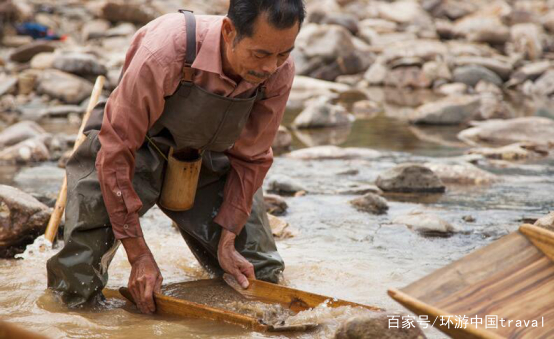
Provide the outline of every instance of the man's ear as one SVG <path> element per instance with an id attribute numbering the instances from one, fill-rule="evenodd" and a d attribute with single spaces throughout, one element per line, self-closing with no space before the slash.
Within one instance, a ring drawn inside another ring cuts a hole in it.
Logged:
<path id="1" fill-rule="evenodd" d="M 234 42 L 237 36 L 237 32 L 233 23 L 228 17 L 224 17 L 223 19 L 222 30 L 222 35 L 224 39 L 225 42 L 230 45 Z"/>

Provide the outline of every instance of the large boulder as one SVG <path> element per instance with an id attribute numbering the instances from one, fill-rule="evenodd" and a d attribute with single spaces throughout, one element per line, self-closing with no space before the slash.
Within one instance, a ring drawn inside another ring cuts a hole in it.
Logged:
<path id="1" fill-rule="evenodd" d="M 367 193 L 361 197 L 351 200 L 350 202 L 357 210 L 374 214 L 384 214 L 389 209 L 386 199 L 376 194 L 372 193 Z"/>
<path id="2" fill-rule="evenodd" d="M 445 186 L 438 176 L 429 168 L 419 164 L 413 164 L 409 163 L 399 165 L 380 174 L 376 181 L 376 185 L 382 190 L 386 192 L 411 193 L 440 193 L 445 192 Z"/>
<path id="3" fill-rule="evenodd" d="M 82 76 L 91 76 L 106 75 L 107 71 L 106 67 L 99 62 L 96 57 L 90 54 L 84 53 L 65 53 L 67 54 L 62 54 L 56 57 L 53 63 L 53 67 L 62 71 L 75 74 Z"/>
<path id="4" fill-rule="evenodd" d="M 329 99 L 330 98 L 322 97 L 311 102 L 294 120 L 293 125 L 297 128 L 313 128 L 332 127 L 348 125 L 352 122 L 352 118 L 343 106 L 332 104 Z"/>
<path id="5" fill-rule="evenodd" d="M 498 86 L 501 86 L 503 82 L 501 78 L 497 74 L 485 67 L 476 65 L 470 65 L 466 66 L 462 66 L 455 69 L 453 73 L 453 78 L 455 82 L 465 83 L 466 85 L 474 87 L 480 81 L 484 80 L 488 82 L 492 83 Z"/>
<path id="6" fill-rule="evenodd" d="M 467 122 L 473 118 L 478 112 L 480 105 L 480 99 L 478 96 L 462 95 L 453 95 L 434 102 L 427 103 L 419 107 L 410 114 L 409 118 L 412 123 L 419 124 L 450 125 L 455 125 Z"/>
<path id="7" fill-rule="evenodd" d="M 448 236 L 459 231 L 458 225 L 454 225 L 434 214 L 431 213 L 415 212 L 410 213 L 410 214 L 394 218 L 392 222 L 395 224 L 401 224 L 405 225 L 410 229 L 426 235 Z"/>
<path id="8" fill-rule="evenodd" d="M 294 151 L 286 155 L 286 157 L 295 159 L 306 160 L 328 160 L 332 159 L 336 160 L 359 159 L 372 159 L 380 157 L 382 154 L 379 152 L 374 150 L 362 148 L 343 148 L 336 146 L 317 146 L 313 147 L 307 148 Z"/>
<path id="9" fill-rule="evenodd" d="M 375 338 L 384 339 L 424 339 L 426 338 L 418 325 L 415 318 L 411 318 L 411 322 L 407 322 L 403 316 L 384 313 L 386 312 L 374 312 L 366 315 L 354 317 L 341 324 L 335 334 L 335 339 L 371 339 Z M 391 326 L 391 323 L 398 323 L 398 326 Z M 402 325 L 405 321 L 409 326 Z"/>
<path id="10" fill-rule="evenodd" d="M 33 242 L 35 238 L 44 233 L 52 211 L 45 205 L 41 203 L 30 195 L 16 188 L 4 185 L 0 185 L 0 258 L 12 258 L 17 254 L 22 253 L 27 245 Z"/>
<path id="11" fill-rule="evenodd" d="M 503 146 L 519 142 L 528 142 L 543 146 L 550 147 L 554 146 L 554 120 L 542 117 L 524 117 L 520 118 L 510 119 L 504 120 L 496 119 L 475 123 L 476 126 L 462 131 L 457 135 L 459 139 L 471 145 L 485 144 L 499 146 Z"/>
<path id="12" fill-rule="evenodd" d="M 77 104 L 81 102 L 90 95 L 93 88 L 93 85 L 88 81 L 80 77 L 57 70 L 46 70 L 40 75 L 38 82 L 37 90 L 39 93 L 46 94 L 54 98 L 59 99 L 66 103 L 73 104 Z"/>
<path id="13" fill-rule="evenodd" d="M 53 52 L 55 49 L 54 45 L 50 42 L 42 40 L 38 40 L 28 44 L 27 44 L 16 49 L 10 56 L 10 60 L 16 62 L 24 63 L 29 61 L 36 55 L 40 53 L 47 52 Z"/>

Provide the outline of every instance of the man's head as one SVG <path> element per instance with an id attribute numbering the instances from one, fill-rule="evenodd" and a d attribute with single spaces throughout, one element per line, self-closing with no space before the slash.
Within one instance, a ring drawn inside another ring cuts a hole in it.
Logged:
<path id="1" fill-rule="evenodd" d="M 285 62 L 294 47 L 295 40 L 305 17 L 305 9 L 303 0 L 231 0 L 228 15 L 223 21 L 222 34 L 225 45 L 224 53 L 227 64 L 226 72 L 231 72 L 233 76 L 242 78 L 250 83 L 259 83 L 265 80 L 275 72 L 277 68 Z"/>

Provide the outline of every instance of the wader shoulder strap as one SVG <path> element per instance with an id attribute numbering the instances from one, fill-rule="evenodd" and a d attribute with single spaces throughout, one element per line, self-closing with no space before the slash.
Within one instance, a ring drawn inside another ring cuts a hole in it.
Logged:
<path id="1" fill-rule="evenodd" d="M 193 71 L 192 65 L 196 57 L 196 20 L 194 15 L 192 11 L 184 10 L 180 9 L 179 12 L 184 14 L 186 22 L 186 49 L 185 62 L 182 71 L 182 82 L 192 82 L 194 74 L 194 69 Z"/>

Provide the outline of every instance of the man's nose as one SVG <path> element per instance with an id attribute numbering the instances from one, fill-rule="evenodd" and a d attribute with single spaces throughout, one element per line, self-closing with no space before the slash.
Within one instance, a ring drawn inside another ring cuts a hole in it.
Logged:
<path id="1" fill-rule="evenodd" d="M 273 74 L 276 70 L 278 66 L 277 64 L 278 62 L 277 58 L 272 58 L 262 65 L 262 70 L 264 73 Z"/>

